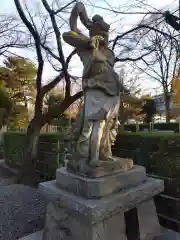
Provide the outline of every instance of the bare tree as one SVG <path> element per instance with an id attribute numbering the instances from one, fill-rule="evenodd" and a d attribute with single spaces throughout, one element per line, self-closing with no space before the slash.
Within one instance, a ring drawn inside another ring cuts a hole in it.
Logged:
<path id="1" fill-rule="evenodd" d="M 17 17 L 12 16 L 14 15 L 9 15 L 1 14 L 0 17 L 0 56 L 7 56 L 9 52 L 11 55 L 11 50 L 14 48 L 24 48 L 30 46 L 28 39 L 29 34 L 26 34 L 21 27 L 22 24 L 21 23 Z"/>
<path id="2" fill-rule="evenodd" d="M 136 75 L 134 71 L 130 70 L 130 68 L 126 67 L 121 67 L 120 73 L 119 76 L 120 76 L 120 80 L 124 86 L 128 89 L 128 92 L 124 91 L 122 91 L 120 96 L 121 100 L 120 108 L 119 113 L 119 119 L 121 123 L 121 130 L 125 129 L 124 128 L 124 124 L 127 120 L 129 118 L 134 118 L 136 110 L 136 108 L 140 106 L 141 105 L 141 101 L 139 98 L 139 96 L 141 92 L 138 75 Z"/>
<path id="3" fill-rule="evenodd" d="M 66 5 L 61 6 L 57 6 L 57 1 L 53 1 L 53 4 L 50 5 L 47 0 L 41 0 L 40 2 L 43 8 L 43 11 L 33 15 L 26 5 L 21 5 L 20 0 L 14 0 L 15 5 L 20 17 L 26 28 L 29 32 L 31 37 L 30 40 L 35 45 L 38 67 L 36 81 L 36 99 L 33 119 L 31 120 L 27 130 L 26 140 L 24 150 L 24 159 L 19 178 L 19 182 L 23 181 L 25 183 L 33 183 L 34 179 L 36 182 L 35 172 L 33 166 L 33 160 L 36 153 L 37 142 L 40 130 L 43 126 L 54 118 L 58 117 L 75 101 L 82 96 L 82 90 L 73 95 L 71 95 L 71 89 L 74 79 L 69 72 L 69 63 L 76 52 L 72 51 L 70 55 L 66 57 L 61 40 L 61 33 L 65 24 L 67 24 L 66 15 L 72 3 L 77 2 L 74 0 L 68 1 Z M 149 31 L 155 31 L 163 36 L 169 36 L 167 33 L 155 28 L 157 26 L 150 26 L 142 23 L 127 31 L 124 33 L 120 33 L 111 41 L 113 49 L 117 55 L 116 62 L 125 61 L 136 61 L 141 60 L 152 52 L 152 49 L 144 49 L 142 54 L 133 58 L 130 56 L 123 57 L 121 53 L 123 52 L 128 53 L 136 48 L 135 42 L 137 46 L 137 40 L 135 37 L 140 29 L 146 29 L 146 32 L 141 33 L 141 37 Z M 49 108 L 47 112 L 43 112 L 43 103 L 44 96 L 58 84 L 63 81 L 65 81 L 65 97 L 61 103 L 51 108 Z M 42 77 L 45 61 L 49 60 L 54 69 L 58 72 L 56 77 L 46 85 L 42 85 Z M 124 44 L 125 37 L 130 39 L 130 44 L 128 46 Z M 135 35 L 129 36 L 132 32 Z M 108 9 L 112 9 L 109 6 Z"/>
<path id="4" fill-rule="evenodd" d="M 35 46 L 38 64 L 37 74 L 36 81 L 36 99 L 33 119 L 31 120 L 27 130 L 26 141 L 24 148 L 24 159 L 21 170 L 19 176 L 19 182 L 23 181 L 25 183 L 33 183 L 33 181 L 36 181 L 35 172 L 33 165 L 33 160 L 36 155 L 36 150 L 38 137 L 40 132 L 41 128 L 52 119 L 57 117 L 61 115 L 75 100 L 82 96 L 82 92 L 78 92 L 77 94 L 71 95 L 70 91 L 71 89 L 71 80 L 70 76 L 68 72 L 68 65 L 71 59 L 75 52 L 74 51 L 65 59 L 62 47 L 60 27 L 58 24 L 57 16 L 67 7 L 74 1 L 70 2 L 66 5 L 61 8 L 56 10 L 52 9 L 46 0 L 41 1 L 44 7 L 46 14 L 43 18 L 43 21 L 38 29 L 38 24 L 35 24 L 35 18 L 33 18 L 27 7 L 22 6 L 19 0 L 14 0 L 15 5 L 21 19 L 30 33 Z M 43 99 L 46 94 L 58 84 L 61 80 L 65 80 L 65 97 L 60 104 L 48 109 L 48 112 L 43 112 Z M 42 83 L 42 77 L 44 65 L 46 54 L 50 55 L 54 59 L 59 63 L 59 73 L 52 81 L 47 84 L 43 86 Z M 51 23 L 51 35 L 54 34 L 54 40 L 56 47 L 56 52 L 53 51 L 51 47 L 47 45 L 47 37 L 49 33 L 49 27 L 44 24 Z M 42 36 L 44 32 L 46 35 Z M 29 172 L 31 169 L 31 173 Z"/>
<path id="5" fill-rule="evenodd" d="M 176 41 L 174 41 L 175 31 L 171 27 L 166 24 L 159 25 L 159 30 L 164 32 L 173 37 L 165 37 L 157 31 L 147 35 L 143 40 L 143 45 L 145 49 L 150 49 L 148 50 L 152 52 L 149 56 L 143 57 L 142 61 L 134 63 L 134 66 L 147 76 L 152 80 L 153 80 L 160 84 L 164 95 L 164 99 L 166 114 L 166 121 L 169 122 L 170 118 L 170 104 L 172 88 L 172 80 L 174 75 L 175 75 L 179 59 L 178 55 L 179 47 Z"/>

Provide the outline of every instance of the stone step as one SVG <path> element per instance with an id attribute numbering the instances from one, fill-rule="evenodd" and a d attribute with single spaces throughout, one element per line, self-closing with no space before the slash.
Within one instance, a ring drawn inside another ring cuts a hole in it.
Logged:
<path id="1" fill-rule="evenodd" d="M 42 239 L 43 231 L 39 231 L 37 232 L 36 232 L 32 234 L 31 234 L 19 239 L 20 240 L 41 240 Z"/>

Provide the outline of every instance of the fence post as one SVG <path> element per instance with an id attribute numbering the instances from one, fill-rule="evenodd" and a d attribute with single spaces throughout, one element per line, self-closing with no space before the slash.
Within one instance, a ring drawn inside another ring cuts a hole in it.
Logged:
<path id="1" fill-rule="evenodd" d="M 149 125 L 149 131 L 153 131 L 154 128 L 153 123 L 154 122 L 150 122 Z"/>
<path id="2" fill-rule="evenodd" d="M 139 123 L 136 123 L 136 132 L 139 132 Z"/>
<path id="3" fill-rule="evenodd" d="M 57 146 L 57 164 L 59 169 L 60 161 L 59 162 L 60 159 L 60 141 L 58 137 Z"/>

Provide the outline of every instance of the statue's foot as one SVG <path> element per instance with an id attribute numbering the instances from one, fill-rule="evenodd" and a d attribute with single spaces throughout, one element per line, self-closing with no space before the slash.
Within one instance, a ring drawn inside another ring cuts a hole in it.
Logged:
<path id="1" fill-rule="evenodd" d="M 87 168 L 88 166 L 86 162 L 88 160 L 81 158 L 83 159 L 81 159 L 78 161 L 73 160 L 75 161 L 69 161 L 67 167 L 68 165 L 68 168 L 76 172 L 81 172 L 83 173 L 87 171 Z"/>
<path id="2" fill-rule="evenodd" d="M 95 159 L 93 159 L 89 161 L 89 166 L 93 168 L 101 166 L 100 165 L 100 161 Z"/>
<path id="3" fill-rule="evenodd" d="M 107 159 L 109 159 L 106 161 L 111 161 L 112 162 L 116 161 L 116 159 L 112 157 L 108 157 Z"/>
<path id="4" fill-rule="evenodd" d="M 116 159 L 109 155 L 101 154 L 100 156 L 100 160 L 103 161 L 108 161 L 113 162 L 111 161 L 116 161 Z"/>

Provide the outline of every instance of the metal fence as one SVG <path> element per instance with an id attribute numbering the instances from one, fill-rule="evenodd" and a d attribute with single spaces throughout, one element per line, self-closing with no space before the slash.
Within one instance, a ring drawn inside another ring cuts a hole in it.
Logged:
<path id="1" fill-rule="evenodd" d="M 129 127 L 127 126 L 134 126 L 133 128 L 134 130 L 132 131 L 137 132 L 150 132 L 148 131 L 155 132 L 170 132 L 168 133 L 173 132 L 171 133 L 175 132 L 174 128 L 170 129 L 172 128 L 168 129 L 164 128 L 158 129 L 157 124 L 158 126 L 158 123 L 154 123 L 152 122 L 148 124 L 145 124 L 147 125 L 142 127 L 143 124 L 135 123 L 137 124 L 126 124 L 124 125 L 125 129 Z M 176 131 L 176 132 L 180 132 L 180 122 L 175 123 L 173 124 L 177 124 Z M 131 131 L 133 130 L 129 130 L 127 131 Z"/>
<path id="2" fill-rule="evenodd" d="M 36 159 L 34 162 L 34 166 L 37 172 L 40 177 L 40 181 L 46 181 L 55 178 L 56 169 L 66 164 L 68 158 L 70 160 L 70 152 L 69 135 L 71 131 L 71 127 L 62 127 L 51 125 L 47 125 L 42 128 L 41 133 L 53 133 L 57 134 L 53 141 L 49 140 L 48 135 L 47 136 L 47 142 L 43 136 L 44 140 L 40 140 L 38 144 L 37 155 Z M 19 168 L 21 164 L 23 157 L 23 146 L 24 138 L 16 144 L 14 144 L 14 148 L 9 150 L 9 154 L 3 154 L 6 159 L 6 163 L 13 167 L 13 166 Z M 6 127 L 1 128 L 0 136 L 3 141 L 3 133 L 12 131 Z M 26 133 L 27 129 L 23 128 L 17 128 L 12 132 L 22 133 Z"/>
<path id="3" fill-rule="evenodd" d="M 66 127 L 63 127 L 54 125 L 50 125 L 46 124 L 48 125 L 43 126 L 41 130 L 41 133 L 56 133 L 69 134 L 71 130 L 71 127 L 70 126 Z M 13 129 L 13 131 L 18 132 L 25 133 L 27 132 L 27 128 L 15 128 L 17 129 Z M 6 126 L 4 126 L 1 130 L 0 132 L 5 133 L 3 132 L 12 131 L 12 129 L 11 129 Z"/>

